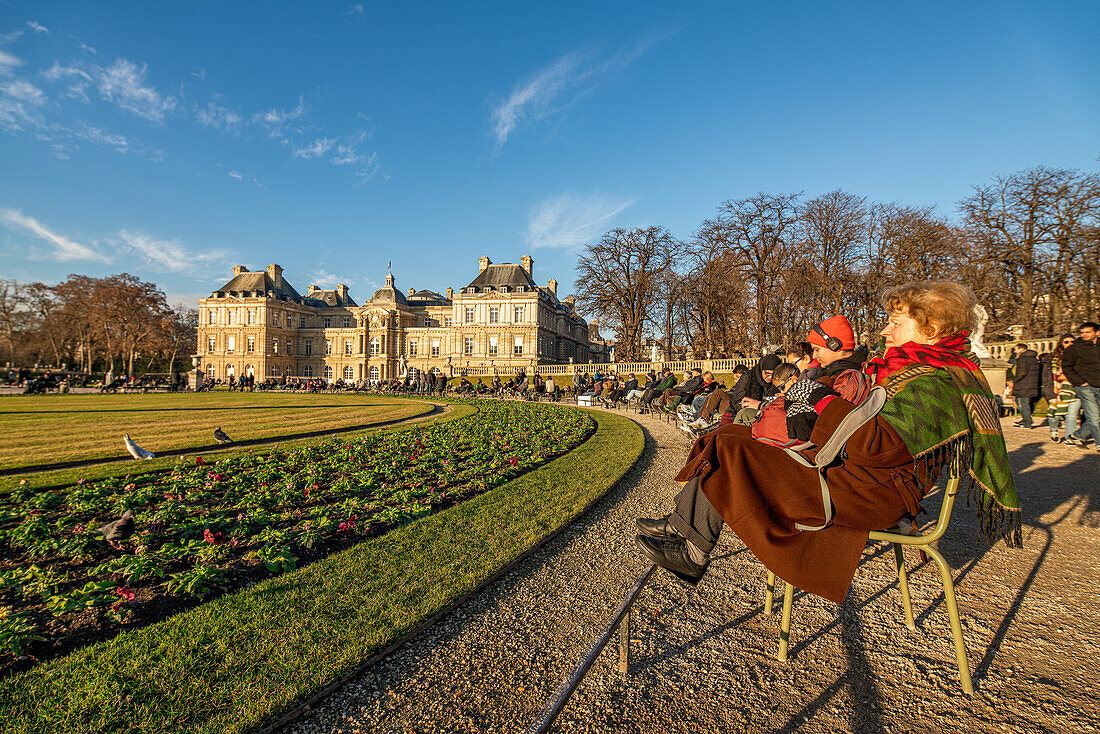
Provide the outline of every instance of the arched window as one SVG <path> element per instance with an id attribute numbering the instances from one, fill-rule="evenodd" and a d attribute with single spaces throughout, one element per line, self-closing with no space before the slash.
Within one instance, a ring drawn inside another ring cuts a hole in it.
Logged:
<path id="1" fill-rule="evenodd" d="M 278 377 L 280 373 L 279 374 L 279 369 L 277 365 L 272 365 L 270 369 L 270 377 Z"/>
<path id="2" fill-rule="evenodd" d="M 216 375 L 215 369 L 214 365 L 209 365 L 207 369 L 207 374 L 210 379 L 215 379 Z"/>
<path id="3" fill-rule="evenodd" d="M 235 370 L 234 365 L 230 364 L 225 367 L 226 376 L 227 378 L 232 376 L 235 374 Z"/>
<path id="4" fill-rule="evenodd" d="M 380 375 L 378 366 L 371 366 L 369 369 L 369 377 L 370 381 L 375 382 L 379 381 L 379 375 Z"/>
<path id="5" fill-rule="evenodd" d="M 311 378 L 313 374 L 312 366 L 307 364 L 303 367 L 302 374 L 304 377 Z"/>
<path id="6" fill-rule="evenodd" d="M 323 368 L 323 372 L 322 374 L 323 378 L 327 380 L 331 380 L 333 375 L 332 368 L 327 365 Z"/>
<path id="7" fill-rule="evenodd" d="M 291 377 L 293 373 L 292 367 L 288 365 L 288 366 L 285 367 L 284 371 L 284 375 L 288 377 Z"/>
<path id="8" fill-rule="evenodd" d="M 245 366 L 244 370 L 245 376 L 252 377 L 254 374 L 254 366 L 250 364 Z"/>
<path id="9" fill-rule="evenodd" d="M 349 381 L 354 380 L 354 368 L 350 365 L 344 367 L 343 374 L 343 379 Z"/>
<path id="10" fill-rule="evenodd" d="M 371 338 L 370 343 L 370 354 L 375 355 L 379 354 L 381 350 L 381 342 L 378 336 Z"/>

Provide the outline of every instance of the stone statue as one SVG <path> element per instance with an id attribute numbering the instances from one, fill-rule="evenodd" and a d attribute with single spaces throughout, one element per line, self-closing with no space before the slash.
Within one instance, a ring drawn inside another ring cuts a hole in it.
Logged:
<path id="1" fill-rule="evenodd" d="M 974 307 L 974 329 L 970 336 L 971 347 L 975 355 L 982 359 L 988 359 L 992 356 L 989 350 L 983 342 L 985 327 L 988 321 L 988 313 L 986 309 L 979 304 Z"/>

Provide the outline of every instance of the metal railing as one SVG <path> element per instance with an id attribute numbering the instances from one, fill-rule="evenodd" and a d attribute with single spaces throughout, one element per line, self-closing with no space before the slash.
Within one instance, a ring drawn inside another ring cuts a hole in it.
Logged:
<path id="1" fill-rule="evenodd" d="M 527 730 L 527 734 L 545 734 L 554 723 L 583 679 L 602 651 L 615 635 L 617 630 L 619 639 L 619 660 L 618 669 L 624 676 L 629 674 L 630 643 L 632 608 L 635 601 L 657 567 L 653 564 L 642 575 L 617 609 L 614 615 L 584 659 L 579 662 L 568 679 L 562 683 L 552 699 L 544 706 L 537 719 Z"/>

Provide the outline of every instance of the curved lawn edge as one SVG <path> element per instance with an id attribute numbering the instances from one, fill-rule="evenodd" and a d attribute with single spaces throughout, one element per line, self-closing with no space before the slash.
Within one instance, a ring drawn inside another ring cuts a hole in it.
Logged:
<path id="1" fill-rule="evenodd" d="M 281 713 L 341 679 L 371 657 L 486 582 L 593 504 L 635 464 L 645 444 L 640 427 L 623 416 L 591 411 L 599 427 L 593 435 L 576 449 L 506 484 L 316 562 L 296 572 L 265 580 L 251 589 L 230 594 L 163 621 L 90 646 L 0 682 L 0 718 L 10 732 L 246 732 L 274 722 Z"/>
<path id="2" fill-rule="evenodd" d="M 179 455 L 159 457 L 151 460 L 98 462 L 92 465 L 24 474 L 0 475 L 0 496 L 20 487 L 21 480 L 26 480 L 28 487 L 42 492 L 65 488 L 75 483 L 81 478 L 97 481 L 107 478 L 126 475 L 135 477 L 170 472 L 181 457 L 200 455 L 217 460 L 229 458 L 248 451 L 260 455 L 268 454 L 277 447 L 284 450 L 304 446 L 320 438 L 391 432 L 430 422 L 441 423 L 466 417 L 477 412 L 476 406 L 442 401 L 437 401 L 434 408 L 399 419 L 323 431 L 314 435 L 290 434 L 246 444 L 240 443 L 208 450 L 196 449 Z"/>

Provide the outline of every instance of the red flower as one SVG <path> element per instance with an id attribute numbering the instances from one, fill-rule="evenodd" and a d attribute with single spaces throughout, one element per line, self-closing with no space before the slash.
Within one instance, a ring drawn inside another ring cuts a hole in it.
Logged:
<path id="1" fill-rule="evenodd" d="M 510 463 L 513 467 L 514 466 L 518 464 L 518 460 L 514 457 L 513 457 L 511 458 L 510 459 Z"/>
<path id="2" fill-rule="evenodd" d="M 339 532 L 345 533 L 349 532 L 357 526 L 357 516 L 352 515 L 345 521 L 340 523 L 338 528 Z"/>
<path id="3" fill-rule="evenodd" d="M 204 538 L 205 542 L 216 544 L 222 544 L 224 541 L 224 537 L 222 532 L 213 532 L 207 527 L 204 531 Z"/>
<path id="4" fill-rule="evenodd" d="M 195 462 L 196 466 L 201 466 L 205 464 L 205 463 L 202 456 L 201 455 L 196 457 Z"/>

